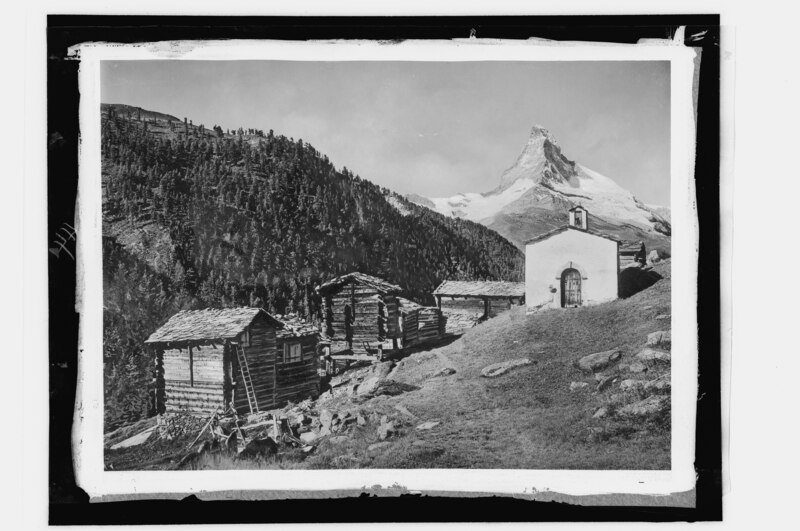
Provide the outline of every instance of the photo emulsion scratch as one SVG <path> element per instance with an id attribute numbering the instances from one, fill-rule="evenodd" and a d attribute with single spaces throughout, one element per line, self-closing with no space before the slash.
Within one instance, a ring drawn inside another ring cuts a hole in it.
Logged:
<path id="1" fill-rule="evenodd" d="M 694 52 L 669 41 L 617 46 L 485 43 L 475 41 L 401 44 L 238 42 L 187 47 L 131 46 L 86 45 L 80 48 L 82 141 L 78 254 L 82 274 L 80 414 L 75 459 L 81 486 L 94 496 L 228 490 L 343 491 L 377 485 L 410 491 L 461 493 L 669 494 L 693 489 L 694 411 L 696 396 L 696 223 L 692 189 Z M 65 232 L 51 252 L 64 252 L 75 232 Z"/>

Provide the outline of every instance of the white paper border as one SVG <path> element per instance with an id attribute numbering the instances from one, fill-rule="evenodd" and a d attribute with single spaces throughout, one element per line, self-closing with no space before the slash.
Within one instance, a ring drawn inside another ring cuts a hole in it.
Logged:
<path id="1" fill-rule="evenodd" d="M 86 44 L 73 49 L 80 58 L 81 130 L 78 230 L 78 306 L 81 312 L 79 378 L 73 440 L 77 484 L 93 497 L 112 494 L 216 491 L 227 490 L 336 491 L 400 485 L 411 491 L 490 492 L 509 495 L 545 491 L 574 495 L 619 493 L 664 494 L 687 491 L 695 487 L 694 455 L 697 372 L 696 299 L 698 233 L 693 179 L 695 128 L 692 107 L 693 49 L 668 41 L 652 41 L 636 45 L 560 43 L 466 39 L 453 41 L 407 41 L 397 44 L 379 44 L 369 41 L 319 42 L 249 41 L 174 42 L 136 45 Z M 672 469 L 668 471 L 611 471 L 422 469 L 402 470 L 367 469 L 335 470 L 173 471 L 103 472 L 102 283 L 100 153 L 100 60 L 119 60 L 165 59 L 180 60 L 426 61 L 622 61 L 670 61 L 671 70 L 672 329 L 673 333 L 672 390 Z"/>

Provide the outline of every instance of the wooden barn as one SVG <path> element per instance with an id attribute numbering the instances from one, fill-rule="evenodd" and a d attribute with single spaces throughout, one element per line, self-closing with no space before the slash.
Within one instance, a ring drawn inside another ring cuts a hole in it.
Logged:
<path id="1" fill-rule="evenodd" d="M 441 311 L 436 307 L 429 307 L 423 306 L 408 299 L 398 297 L 398 302 L 400 314 L 400 330 L 402 347 L 405 348 L 421 344 L 437 339 L 442 335 L 443 329 L 443 324 Z"/>
<path id="2" fill-rule="evenodd" d="M 385 349 L 397 349 L 400 337 L 399 312 L 397 294 L 401 291 L 400 287 L 378 278 L 358 272 L 354 272 L 333 279 L 315 288 L 322 299 L 323 324 L 322 331 L 323 339 L 330 344 L 330 354 L 381 355 Z"/>
<path id="3" fill-rule="evenodd" d="M 632 266 L 640 267 L 646 265 L 646 249 L 644 241 L 638 241 L 622 240 L 619 245 L 619 267 L 622 269 Z"/>
<path id="4" fill-rule="evenodd" d="M 466 314 L 478 315 L 483 319 L 494 317 L 514 306 L 524 305 L 525 293 L 525 282 L 493 281 L 458 281 L 446 280 L 435 289 L 433 293 L 437 301 L 437 305 L 442 311 L 468 313 Z"/>
<path id="5" fill-rule="evenodd" d="M 319 391 L 316 348 L 318 333 L 315 327 L 294 317 L 281 321 L 259 308 L 241 307 L 182 311 L 174 315 L 144 342 L 156 352 L 157 408 L 159 413 L 207 414 L 233 406 L 239 414 L 281 407 L 289 400 L 298 400 L 317 395 Z"/>

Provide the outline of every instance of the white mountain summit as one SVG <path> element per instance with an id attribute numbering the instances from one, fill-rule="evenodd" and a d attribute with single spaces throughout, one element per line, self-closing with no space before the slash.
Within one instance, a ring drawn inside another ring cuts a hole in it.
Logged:
<path id="1" fill-rule="evenodd" d="M 479 222 L 494 229 L 519 246 L 527 239 L 549 230 L 565 222 L 567 209 L 579 204 L 585 207 L 596 221 L 595 226 L 616 234 L 620 237 L 665 241 L 670 231 L 668 213 L 663 207 L 653 208 L 641 202 L 630 192 L 617 185 L 613 180 L 566 158 L 552 134 L 541 126 L 534 126 L 526 144 L 514 164 L 501 175 L 498 187 L 488 193 L 461 193 L 451 197 L 425 199 L 418 196 L 408 196 L 409 200 L 447 215 Z"/>

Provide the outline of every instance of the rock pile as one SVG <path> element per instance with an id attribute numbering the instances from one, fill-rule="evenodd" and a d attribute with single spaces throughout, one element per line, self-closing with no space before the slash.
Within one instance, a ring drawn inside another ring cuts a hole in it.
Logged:
<path id="1" fill-rule="evenodd" d="M 594 412 L 593 418 L 598 419 L 611 418 L 624 421 L 647 422 L 662 422 L 669 415 L 671 382 L 670 374 L 671 356 L 671 335 L 669 331 L 658 331 L 647 335 L 646 346 L 634 356 L 634 361 L 625 367 L 631 376 L 621 377 L 616 388 L 612 387 L 617 381 L 614 375 L 597 375 L 599 382 L 597 390 L 601 392 L 612 388 L 618 391 L 607 396 L 605 403 Z M 611 361 L 613 350 L 581 358 L 577 365 L 587 368 L 606 365 L 605 360 Z"/>
<path id="2" fill-rule="evenodd" d="M 182 414 L 164 414 L 159 417 L 158 424 L 158 433 L 161 438 L 167 440 L 179 439 L 197 434 L 207 422 L 208 419 Z"/>
<path id="3" fill-rule="evenodd" d="M 364 401 L 382 395 L 393 396 L 418 389 L 418 387 L 393 380 L 389 377 L 395 366 L 394 361 L 385 361 L 340 375 L 330 381 L 331 389 L 319 398 L 319 402 L 323 403 L 338 397 L 345 397 L 357 401 Z"/>

